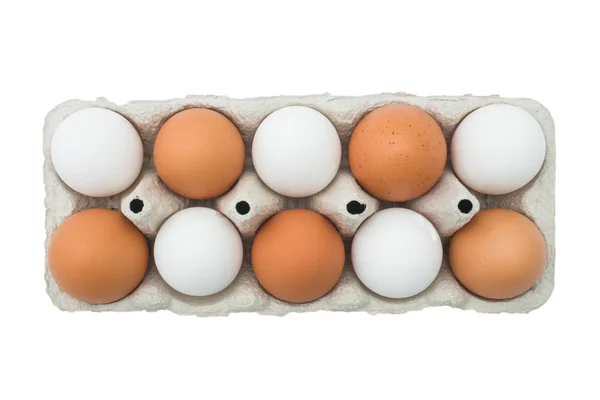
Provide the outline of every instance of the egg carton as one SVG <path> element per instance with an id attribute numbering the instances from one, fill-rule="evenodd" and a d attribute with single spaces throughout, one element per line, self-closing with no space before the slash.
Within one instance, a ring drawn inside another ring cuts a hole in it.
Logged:
<path id="1" fill-rule="evenodd" d="M 444 306 L 489 313 L 523 313 L 536 309 L 546 302 L 554 288 L 555 145 L 553 120 L 547 109 L 534 100 L 506 98 L 495 96 L 421 97 L 400 93 L 355 97 L 341 97 L 328 94 L 307 96 L 286 96 L 240 99 L 217 96 L 197 96 L 161 101 L 134 101 L 120 106 L 102 98 L 92 101 L 71 100 L 58 105 L 46 115 L 44 130 L 44 170 L 46 217 L 46 249 L 55 230 L 67 217 L 79 211 L 92 207 L 118 209 L 144 233 L 152 244 L 160 225 L 171 215 L 188 206 L 203 206 L 217 209 L 234 223 L 242 236 L 245 248 L 243 265 L 235 281 L 222 292 L 206 297 L 191 297 L 175 291 L 162 280 L 151 257 L 149 268 L 141 284 L 128 296 L 112 304 L 92 305 L 71 298 L 59 288 L 46 267 L 47 292 L 58 309 L 69 311 L 146 311 L 167 310 L 183 315 L 216 316 L 237 312 L 256 312 L 261 314 L 284 315 L 291 312 L 330 311 L 356 311 L 397 314 L 435 306 Z M 516 192 L 500 196 L 484 195 L 465 188 L 454 175 L 448 163 L 440 181 L 425 195 L 406 203 L 391 203 L 378 200 L 362 190 L 348 169 L 347 146 L 352 130 L 366 113 L 389 103 L 404 103 L 421 107 L 438 121 L 448 143 L 459 122 L 472 111 L 487 104 L 506 103 L 521 107 L 533 115 L 542 127 L 546 141 L 546 156 L 542 169 L 534 180 Z M 325 215 L 337 226 L 345 240 L 346 264 L 340 281 L 332 291 L 318 300 L 304 304 L 290 304 L 272 297 L 259 286 L 250 266 L 250 248 L 253 237 L 262 222 L 279 211 L 290 208 L 308 208 Z M 448 265 L 447 254 L 448 238 L 479 210 L 494 207 L 516 210 L 532 219 L 544 235 L 547 246 L 547 264 L 541 278 L 529 291 L 514 299 L 498 301 L 484 299 L 469 292 L 455 279 Z M 190 200 L 174 194 L 161 181 L 156 173 L 151 156 L 154 140 L 161 125 L 173 114 L 191 107 L 206 107 L 216 110 L 231 119 L 240 131 L 246 146 L 246 165 L 243 173 L 232 189 L 218 198 L 206 201 Z M 407 299 L 390 299 L 376 295 L 361 284 L 351 266 L 350 247 L 352 236 L 363 221 L 378 210 L 390 207 L 406 207 L 423 214 L 434 224 L 444 242 L 444 259 L 439 275 L 424 292 Z M 91 198 L 73 191 L 60 180 L 52 165 L 50 146 L 56 127 L 71 113 L 87 107 L 103 107 L 117 112 L 129 119 L 141 135 L 145 155 L 143 169 L 137 181 L 127 190 L 119 195 L 105 198 Z M 340 170 L 332 183 L 320 193 L 307 198 L 287 198 L 272 191 L 264 185 L 253 170 L 250 150 L 253 136 L 260 122 L 273 111 L 289 105 L 304 105 L 320 111 L 335 125 L 344 149 Z M 471 203 L 471 209 L 457 206 Z"/>

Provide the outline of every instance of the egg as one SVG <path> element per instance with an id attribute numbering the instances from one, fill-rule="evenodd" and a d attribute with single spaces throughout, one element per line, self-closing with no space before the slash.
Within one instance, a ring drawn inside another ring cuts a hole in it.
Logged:
<path id="1" fill-rule="evenodd" d="M 532 287 L 541 276 L 546 264 L 546 247 L 543 235 L 531 220 L 517 212 L 503 209 L 488 209 L 477 213 L 470 222 L 453 235 L 449 248 L 449 260 L 452 271 L 462 285 L 475 294 L 485 298 L 497 300 L 509 299 L 521 295 Z"/>
<path id="2" fill-rule="evenodd" d="M 418 294 L 430 286 L 438 274 L 442 264 L 443 252 L 441 240 L 435 228 L 426 218 L 414 211 L 402 208 L 389 208 L 378 212 L 367 219 L 359 228 L 353 239 L 351 253 L 353 266 L 358 278 L 368 289 L 381 296 L 397 299 L 410 297 Z"/>
<path id="3" fill-rule="evenodd" d="M 192 199 L 209 199 L 220 195 L 228 191 L 238 179 L 244 167 L 245 155 L 244 142 L 237 128 L 228 118 L 216 111 L 204 108 L 192 108 L 177 113 L 169 118 L 158 131 L 154 146 L 153 157 L 157 172 L 162 181 L 174 192 L 184 197 Z"/>
<path id="4" fill-rule="evenodd" d="M 287 302 L 296 303 L 306 303 L 322 297 L 336 285 L 342 273 L 345 261 L 345 249 L 340 234 L 331 222 L 317 212 L 301 209 L 289 209 L 281 212 L 272 217 L 263 224 L 256 235 L 252 245 L 251 256 L 253 270 L 259 282 L 265 290 L 275 297 Z"/>
<path id="5" fill-rule="evenodd" d="M 126 296 L 136 288 L 143 278 L 147 268 L 149 252 L 147 241 L 143 234 L 125 217 L 120 212 L 104 209 L 88 209 L 69 216 L 56 230 L 49 243 L 47 260 L 50 273 L 57 284 L 65 293 L 74 298 L 92 304 L 101 304 L 114 302 Z"/>
<path id="6" fill-rule="evenodd" d="M 430 190 L 440 178 L 445 167 L 447 156 L 447 148 L 445 138 L 439 125 L 428 113 L 417 107 L 406 104 L 389 104 L 376 109 L 366 114 L 355 127 L 350 139 L 348 155 L 351 171 L 358 182 L 367 192 L 380 199 L 388 201 L 399 202 L 415 199 Z"/>
<path id="7" fill-rule="evenodd" d="M 459 123 L 451 142 L 451 163 L 456 174 L 465 185 L 481 193 L 493 195 L 503 195 L 514 191 L 526 185 L 538 174 L 544 162 L 546 147 L 544 134 L 540 125 L 534 117 L 522 108 L 507 104 L 492 104 L 480 108 L 472 112 Z"/>
<path id="8" fill-rule="evenodd" d="M 241 238 L 236 228 L 224 215 L 213 209 L 202 207 L 192 207 L 180 211 L 168 218 L 161 227 L 157 234 L 154 245 L 154 259 L 159 273 L 166 283 L 177 291 L 190 296 L 207 296 L 220 292 L 229 286 L 239 273 L 243 258 L 243 248 Z"/>
<path id="9" fill-rule="evenodd" d="M 115 195 L 127 189 L 136 179 L 140 173 L 143 162 L 143 146 L 137 130 L 125 117 L 111 110 L 100 108 L 87 108 L 75 112 L 63 120 L 54 133 L 51 144 L 51 155 L 52 163 L 56 172 L 64 183 L 72 189 L 84 195 L 92 197 L 103 197 Z"/>
<path id="10" fill-rule="evenodd" d="M 282 108 L 272 113 L 261 122 L 254 136 L 252 147 L 252 156 L 255 169 L 262 181 L 275 192 L 291 197 L 304 197 L 312 195 L 321 191 L 334 179 L 339 168 L 342 153 L 340 139 L 334 126 L 327 117 L 312 108 L 301 106 L 291 106 Z"/>

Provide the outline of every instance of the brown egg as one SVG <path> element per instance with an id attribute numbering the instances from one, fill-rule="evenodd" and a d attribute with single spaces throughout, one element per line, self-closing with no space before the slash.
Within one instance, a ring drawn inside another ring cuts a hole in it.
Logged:
<path id="1" fill-rule="evenodd" d="M 92 304 L 101 304 L 114 302 L 126 296 L 136 288 L 143 278 L 148 265 L 148 245 L 146 239 L 133 223 L 119 212 L 105 209 L 89 209 L 75 214 L 66 219 L 56 230 L 51 239 L 48 250 L 48 266 L 53 278 L 61 289 L 73 298 Z"/>
<path id="2" fill-rule="evenodd" d="M 440 126 L 427 112 L 415 106 L 404 104 L 390 104 L 371 111 L 355 127 L 349 142 L 349 163 L 353 174 L 358 182 L 366 191 L 382 200 L 398 202 L 411 200 L 422 195 L 431 189 L 440 178 L 445 167 L 447 156 L 447 145 Z"/>
<path id="3" fill-rule="evenodd" d="M 451 240 L 449 251 L 449 263 L 456 277 L 468 290 L 482 297 L 499 300 L 512 298 L 522 294 L 532 287 L 542 275 L 546 262 L 546 247 L 544 237 L 535 224 L 526 217 L 514 211 L 502 209 L 487 209 L 476 214 L 470 222 L 454 234 Z"/>
<path id="4" fill-rule="evenodd" d="M 229 190 L 239 177 L 244 167 L 245 153 L 244 143 L 237 128 L 228 118 L 213 110 L 202 108 L 195 108 L 182 111 L 169 118 L 160 129 L 155 140 L 153 157 L 157 172 L 161 179 L 171 190 L 180 195 L 192 199 L 209 199 L 220 195 Z"/>
<path id="5" fill-rule="evenodd" d="M 254 273 L 264 289 L 272 295 L 287 302 L 298 303 L 310 302 L 323 296 L 335 286 L 341 276 L 345 261 L 345 249 L 340 234 L 331 222 L 317 212 L 301 209 L 292 209 L 278 213 L 265 222 L 256 235 L 252 247 L 251 256 Z"/>

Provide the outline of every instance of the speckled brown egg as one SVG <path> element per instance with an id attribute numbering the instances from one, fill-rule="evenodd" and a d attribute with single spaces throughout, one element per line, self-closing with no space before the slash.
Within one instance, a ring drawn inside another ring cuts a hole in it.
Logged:
<path id="1" fill-rule="evenodd" d="M 160 129 L 155 140 L 153 156 L 158 175 L 171 190 L 180 195 L 192 199 L 211 199 L 228 191 L 237 180 L 243 170 L 245 157 L 244 142 L 237 128 L 227 117 L 213 110 L 202 108 L 194 108 L 179 112 L 168 119 Z"/>
<path id="2" fill-rule="evenodd" d="M 484 298 L 499 300 L 512 298 L 522 294 L 531 288 L 542 275 L 546 262 L 546 245 L 543 235 L 531 220 L 517 212 L 504 209 L 488 209 L 477 213 L 470 222 L 453 235 L 449 249 L 449 260 L 451 268 L 457 279 L 470 291 Z"/>
<path id="3" fill-rule="evenodd" d="M 313 301 L 328 293 L 337 283 L 342 273 L 345 261 L 345 252 L 342 238 L 333 224 L 323 216 L 313 211 L 301 209 L 292 209 L 278 213 L 263 224 L 256 235 L 252 246 L 251 257 L 253 270 L 262 287 L 272 295 L 287 302 L 302 303 Z"/>
<path id="4" fill-rule="evenodd" d="M 404 104 L 390 104 L 376 109 L 365 115 L 355 128 L 350 138 L 348 158 L 353 175 L 362 187 L 373 196 L 386 201 L 400 202 L 415 199 L 430 190 L 440 178 L 445 167 L 447 156 L 447 145 L 440 126 L 427 112 L 415 106 Z"/>
<path id="5" fill-rule="evenodd" d="M 68 217 L 56 230 L 51 239 L 48 250 L 48 267 L 53 278 L 61 289 L 71 297 L 92 304 L 102 304 L 114 302 L 126 296 L 136 288 L 143 278 L 147 268 L 149 251 L 146 239 L 133 223 L 119 212 L 105 209 L 88 209 Z"/>

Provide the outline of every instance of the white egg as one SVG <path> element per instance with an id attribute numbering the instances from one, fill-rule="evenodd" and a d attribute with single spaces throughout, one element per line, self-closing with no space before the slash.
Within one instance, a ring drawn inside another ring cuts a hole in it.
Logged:
<path id="1" fill-rule="evenodd" d="M 54 168 L 63 182 L 74 190 L 82 194 L 93 197 L 103 197 L 115 195 L 127 189 L 136 179 L 140 173 L 143 162 L 143 149 L 142 142 L 136 129 L 125 117 L 111 110 L 100 108 L 88 108 L 73 113 L 61 122 L 54 134 L 51 146 L 51 157 Z"/>
<path id="2" fill-rule="evenodd" d="M 161 227 L 156 237 L 154 245 L 154 258 L 159 273 L 166 283 L 176 290 L 184 294 L 192 296 L 207 296 L 220 292 L 230 285 L 236 277 L 241 267 L 243 256 L 243 248 L 241 238 L 235 227 L 224 215 L 213 209 L 201 207 L 192 207 L 180 211 L 171 216 Z"/>
<path id="3" fill-rule="evenodd" d="M 455 173 L 466 186 L 484 194 L 499 195 L 510 193 L 524 186 L 534 178 L 541 168 L 544 161 L 546 148 L 545 138 L 541 127 L 534 117 L 522 108 L 506 104 L 494 104 L 479 108 L 471 113 L 458 125 L 451 142 L 451 162 Z"/>
<path id="4" fill-rule="evenodd" d="M 435 228 L 425 217 L 409 209 L 397 208 L 389 208 L 378 212 L 367 219 L 359 228 L 353 239 L 351 252 L 353 267 L 360 281 L 369 289 L 379 295 L 390 298 L 405 298 L 413 296 L 425 290 L 434 280 L 438 274 L 441 267 L 443 252 L 441 240 Z"/>
<path id="5" fill-rule="evenodd" d="M 341 161 L 341 143 L 334 125 L 322 114 L 314 109 L 302 106 L 290 106 L 278 110 L 272 113 L 263 120 L 259 126 L 253 139 L 252 156 L 255 169 L 262 181 L 274 191 L 289 197 L 303 197 L 312 195 L 324 189 L 335 177 Z"/>

